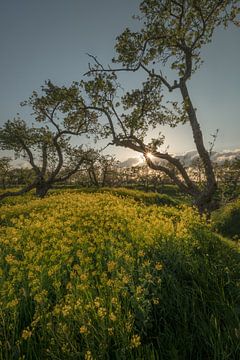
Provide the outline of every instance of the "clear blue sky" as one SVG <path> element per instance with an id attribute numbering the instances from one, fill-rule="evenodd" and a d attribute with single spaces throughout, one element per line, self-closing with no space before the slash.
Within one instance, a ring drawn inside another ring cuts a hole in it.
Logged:
<path id="1" fill-rule="evenodd" d="M 98 56 L 102 63 L 109 63 L 114 54 L 113 50 L 116 36 L 127 26 L 131 26 L 134 22 L 131 17 L 138 9 L 139 0 L 0 0 L 0 121 L 1 126 L 6 120 L 13 118 L 21 109 L 18 104 L 29 97 L 33 90 L 38 90 L 47 78 L 60 85 L 69 84 L 75 80 L 80 80 L 87 69 L 88 58 L 86 52 L 91 53 Z M 190 87 L 206 142 L 210 140 L 210 136 L 218 127 L 220 131 L 217 142 L 216 149 L 240 148 L 240 72 L 239 68 L 240 60 L 240 28 L 231 27 L 227 30 L 218 30 L 215 35 L 211 44 L 204 48 L 203 52 L 205 63 L 191 81 Z M 186 125 L 177 130 L 166 129 L 166 138 L 172 152 L 188 151 L 194 148 L 190 132 Z M 120 160 L 134 154 L 127 151 L 110 149 L 115 152 Z M 125 86 L 134 85 L 127 80 Z"/>

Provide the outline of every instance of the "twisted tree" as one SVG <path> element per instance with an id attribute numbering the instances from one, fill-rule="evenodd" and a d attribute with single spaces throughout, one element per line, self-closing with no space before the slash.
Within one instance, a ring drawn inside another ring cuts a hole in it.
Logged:
<path id="1" fill-rule="evenodd" d="M 204 144 L 203 136 L 194 105 L 188 88 L 188 84 L 192 76 L 198 69 L 202 63 L 201 50 L 204 45 L 211 42 L 214 31 L 217 27 L 222 26 L 226 27 L 231 22 L 239 26 L 238 18 L 240 9 L 238 0 L 145 0 L 140 3 L 140 15 L 135 17 L 140 22 L 140 29 L 132 32 L 128 27 L 117 39 L 115 48 L 117 54 L 113 60 L 114 64 L 121 64 L 120 68 L 104 67 L 95 56 L 91 56 L 93 61 L 87 74 L 94 78 L 85 82 L 85 88 L 95 109 L 107 117 L 106 135 L 111 135 L 115 145 L 129 148 L 144 154 L 148 165 L 153 169 L 163 172 L 185 193 L 192 197 L 194 204 L 202 211 L 211 211 L 216 205 L 214 200 L 217 184 L 209 152 Z M 164 138 L 162 134 L 156 136 L 151 143 L 146 143 L 146 136 L 152 128 L 156 130 L 159 125 L 169 125 L 173 127 L 183 123 L 188 123 L 191 127 L 193 139 L 203 167 L 206 181 L 200 186 L 190 177 L 181 161 L 167 152 L 161 150 Z M 120 72 L 134 73 L 139 72 L 145 77 L 142 87 L 131 91 L 124 94 L 119 102 L 119 86 L 117 78 Z M 166 101 L 167 92 L 178 92 L 181 101 Z M 174 82 L 170 80 L 163 71 L 167 69 L 173 73 Z M 120 114 L 117 109 L 120 101 L 125 112 Z"/>

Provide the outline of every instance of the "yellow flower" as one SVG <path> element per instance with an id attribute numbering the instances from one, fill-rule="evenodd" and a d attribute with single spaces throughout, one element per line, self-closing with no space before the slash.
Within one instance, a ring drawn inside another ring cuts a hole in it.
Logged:
<path id="1" fill-rule="evenodd" d="M 157 262 L 155 265 L 155 269 L 159 271 L 162 270 L 163 266 L 160 262 Z"/>
<path id="2" fill-rule="evenodd" d="M 34 298 L 35 301 L 40 304 L 40 303 L 44 303 L 46 301 L 48 293 L 46 290 L 42 290 L 42 291 L 35 295 Z"/>
<path id="3" fill-rule="evenodd" d="M 81 326 L 79 331 L 80 331 L 81 334 L 88 334 L 89 332 L 88 328 L 84 325 L 82 326 Z"/>
<path id="4" fill-rule="evenodd" d="M 101 299 L 97 298 L 94 300 L 94 304 L 96 308 L 99 308 L 101 304 L 100 305 L 100 300 Z"/>
<path id="5" fill-rule="evenodd" d="M 133 326 L 133 322 L 131 319 L 127 321 L 125 325 L 126 330 L 127 332 L 131 332 Z"/>
<path id="6" fill-rule="evenodd" d="M 131 345 L 130 343 L 131 348 L 136 348 L 140 346 L 141 344 L 141 339 L 139 335 L 133 335 L 131 339 Z"/>
<path id="7" fill-rule="evenodd" d="M 29 329 L 28 327 L 27 329 L 23 330 L 22 334 L 22 338 L 25 340 L 26 340 L 31 337 L 32 333 Z"/>
<path id="8" fill-rule="evenodd" d="M 87 274 L 82 274 L 81 273 L 80 278 L 82 281 L 86 281 L 88 277 Z"/>
<path id="9" fill-rule="evenodd" d="M 116 297 L 114 297 L 111 299 L 111 303 L 115 305 L 119 302 L 118 301 Z"/>
<path id="10" fill-rule="evenodd" d="M 93 357 L 91 351 L 88 350 L 85 354 L 85 358 L 84 356 L 85 360 L 93 360 Z"/>
<path id="11" fill-rule="evenodd" d="M 107 312 L 105 308 L 104 307 L 100 307 L 98 310 L 98 314 L 100 318 L 102 318 L 106 316 Z"/>
<path id="12" fill-rule="evenodd" d="M 8 264 L 12 264 L 17 263 L 17 261 L 14 255 L 10 254 L 6 256 L 5 259 Z"/>
<path id="13" fill-rule="evenodd" d="M 114 284 L 114 280 L 110 279 L 108 279 L 106 284 L 108 284 L 106 285 L 110 287 Z"/>
<path id="14" fill-rule="evenodd" d="M 113 336 L 114 332 L 113 333 L 113 328 L 108 328 L 108 334 L 111 336 Z"/>
<path id="15" fill-rule="evenodd" d="M 113 322 L 117 320 L 117 317 L 116 316 L 112 311 L 109 316 L 110 320 L 114 321 Z"/>
<path id="16" fill-rule="evenodd" d="M 155 305 L 159 304 L 159 298 L 154 298 L 153 301 L 154 306 Z"/>
<path id="17" fill-rule="evenodd" d="M 68 316 L 70 314 L 71 310 L 71 306 L 70 305 L 66 305 L 62 308 L 62 312 L 63 316 Z"/>
<path id="18" fill-rule="evenodd" d="M 108 271 L 110 272 L 114 270 L 116 266 L 116 262 L 112 261 L 110 261 L 107 263 Z"/>
<path id="19" fill-rule="evenodd" d="M 8 302 L 7 307 L 8 308 L 12 308 L 18 305 L 19 301 L 17 298 L 15 299 L 11 300 L 13 301 Z"/>
<path id="20" fill-rule="evenodd" d="M 143 252 L 142 250 L 138 252 L 138 256 L 141 257 L 143 257 L 145 255 L 144 250 Z"/>
<path id="21" fill-rule="evenodd" d="M 149 260 L 145 260 L 143 264 L 145 268 L 146 267 L 150 265 L 150 261 Z"/>
<path id="22" fill-rule="evenodd" d="M 137 286 L 136 290 L 136 294 L 139 295 L 141 295 L 143 291 L 143 288 L 141 286 Z"/>
<path id="23" fill-rule="evenodd" d="M 125 284 L 129 283 L 130 280 L 129 276 L 125 275 L 124 275 L 122 280 L 123 280 L 124 285 Z"/>

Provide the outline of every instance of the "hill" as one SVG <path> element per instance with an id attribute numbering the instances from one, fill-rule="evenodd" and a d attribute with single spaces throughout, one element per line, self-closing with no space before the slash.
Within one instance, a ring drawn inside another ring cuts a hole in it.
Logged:
<path id="1" fill-rule="evenodd" d="M 212 232 L 210 227 L 194 210 L 186 206 L 178 207 L 147 205 L 127 197 L 121 198 L 108 193 L 98 194 L 86 194 L 72 191 L 52 195 L 42 200 L 30 199 L 13 205 L 7 204 L 1 207 L 0 249 L 1 253 L 0 262 L 1 280 L 0 359 L 170 359 L 238 359 L 240 354 L 239 283 L 240 268 L 239 253 L 230 245 Z"/>

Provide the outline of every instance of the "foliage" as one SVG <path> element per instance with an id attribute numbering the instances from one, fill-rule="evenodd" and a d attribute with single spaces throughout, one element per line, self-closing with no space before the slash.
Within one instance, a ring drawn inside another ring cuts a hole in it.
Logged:
<path id="1" fill-rule="evenodd" d="M 213 219 L 214 229 L 223 235 L 234 239 L 240 239 L 240 199 L 239 199 L 227 204 L 217 211 L 213 213 Z"/>
<path id="2" fill-rule="evenodd" d="M 193 210 L 185 206 L 180 208 L 147 206 L 126 198 L 122 199 L 110 194 L 81 194 L 72 192 L 58 195 L 52 195 L 44 199 L 35 199 L 14 205 L 3 205 L 1 209 L 0 248 L 0 289 L 1 293 L 0 308 L 0 358 L 7 360 L 18 359 L 167 359 L 238 359 L 240 354 L 239 341 L 240 324 L 238 311 L 239 303 L 239 255 L 210 231 L 204 220 Z"/>

